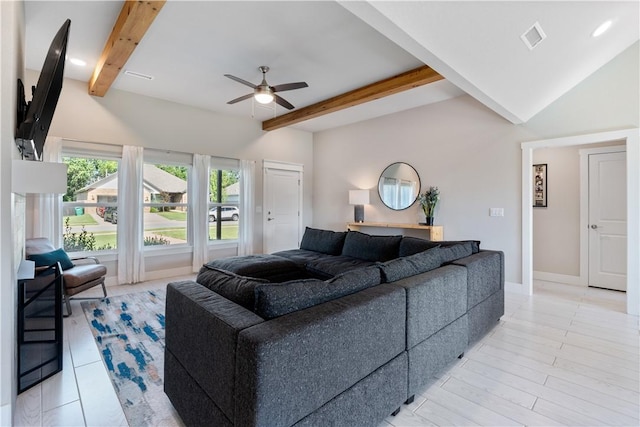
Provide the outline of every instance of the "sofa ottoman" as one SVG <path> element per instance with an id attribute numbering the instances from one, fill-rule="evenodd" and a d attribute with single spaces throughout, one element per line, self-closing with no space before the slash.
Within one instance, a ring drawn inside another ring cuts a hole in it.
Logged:
<path id="1" fill-rule="evenodd" d="M 242 276 L 266 280 L 270 282 L 278 283 L 293 280 L 308 278 L 309 276 L 303 268 L 293 261 L 284 257 L 270 254 L 260 254 L 256 255 L 238 256 L 214 260 L 204 265 L 203 268 L 225 270 L 236 274 Z"/>

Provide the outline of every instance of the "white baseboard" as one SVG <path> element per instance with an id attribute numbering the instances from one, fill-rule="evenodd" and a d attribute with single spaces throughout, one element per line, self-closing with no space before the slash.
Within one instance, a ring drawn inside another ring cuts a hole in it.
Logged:
<path id="1" fill-rule="evenodd" d="M 161 270 L 149 271 L 145 272 L 145 281 L 153 280 L 157 280 L 165 278 L 169 279 L 176 276 L 182 276 L 191 274 L 195 274 L 192 270 L 192 266 L 185 266 L 176 268 Z M 107 287 L 114 286 L 118 286 L 119 284 L 116 276 L 107 276 L 105 279 L 105 284 Z"/>
<path id="2" fill-rule="evenodd" d="M 193 274 L 192 267 L 191 265 L 187 266 L 163 270 L 149 271 L 145 272 L 145 281 L 150 280 L 157 280 L 165 278 L 169 279 L 176 276 L 181 276 L 186 275 Z"/>
<path id="3" fill-rule="evenodd" d="M 510 282 L 506 281 L 505 284 L 505 291 L 508 292 L 524 295 L 529 295 L 528 289 L 522 284 L 513 282 Z"/>
<path id="4" fill-rule="evenodd" d="M 0 425 L 3 426 L 9 426 L 13 425 L 12 415 L 11 404 L 8 404 L 0 406 Z"/>
<path id="5" fill-rule="evenodd" d="M 533 271 L 533 279 L 558 283 L 562 283 L 571 285 L 582 286 L 587 286 L 586 282 L 579 276 L 561 274 L 538 271 Z"/>

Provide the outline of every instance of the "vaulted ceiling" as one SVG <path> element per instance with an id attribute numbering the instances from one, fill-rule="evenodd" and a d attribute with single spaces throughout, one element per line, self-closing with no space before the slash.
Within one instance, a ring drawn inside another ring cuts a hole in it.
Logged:
<path id="1" fill-rule="evenodd" d="M 292 125 L 302 130 L 317 131 L 444 100 L 467 93 L 515 124 L 525 122 L 638 40 L 640 36 L 639 5 L 637 1 L 595 1 L 587 2 L 539 1 L 458 2 L 416 1 L 336 1 L 168 1 L 162 9 L 110 88 L 172 101 L 230 115 L 252 116 L 261 121 L 288 113 L 284 108 L 266 109 L 249 99 L 229 106 L 227 101 L 251 92 L 249 88 L 225 77 L 229 73 L 258 85 L 262 76 L 257 66 L 266 65 L 271 68 L 266 78 L 270 85 L 306 80 L 310 87 L 280 94 L 299 109 L 428 64 L 446 79 Z M 26 67 L 39 72 L 52 37 L 66 18 L 72 21 L 67 57 L 82 59 L 88 64 L 82 67 L 67 63 L 65 73 L 66 77 L 88 82 L 124 3 L 113 1 L 54 1 L 25 1 Z M 532 51 L 520 37 L 537 22 L 546 36 Z M 592 37 L 593 31 L 606 20 L 613 21 L 610 30 L 599 37 Z M 124 71 L 153 76 L 151 80 L 127 75 Z"/>

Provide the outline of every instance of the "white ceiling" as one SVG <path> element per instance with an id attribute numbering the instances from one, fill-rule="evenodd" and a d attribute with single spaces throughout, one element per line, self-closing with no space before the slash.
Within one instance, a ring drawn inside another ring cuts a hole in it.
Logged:
<path id="1" fill-rule="evenodd" d="M 428 64 L 448 79 L 295 125 L 299 130 L 318 131 L 455 97 L 466 92 L 514 123 L 525 122 L 639 39 L 639 3 L 607 1 L 579 2 L 546 1 L 458 2 L 412 1 L 408 2 L 258 1 L 169 1 L 163 8 L 124 69 L 155 76 L 149 81 L 120 74 L 112 88 L 177 102 L 231 115 L 254 116 L 258 121 L 273 117 L 274 112 L 253 106 L 251 99 L 229 106 L 226 101 L 251 92 L 249 88 L 227 78 L 223 74 L 231 74 L 257 84 L 262 76 L 257 66 L 268 65 L 267 81 L 272 85 L 306 80 L 310 87 L 280 94 L 297 107 L 303 107 L 365 85 Z M 71 18 L 71 33 L 67 55 L 88 61 L 83 69 L 67 62 L 64 76 L 88 82 L 122 5 L 120 1 L 26 1 L 26 68 L 40 70 L 50 41 L 65 19 Z M 531 52 L 519 37 L 537 21 L 548 36 Z M 611 29 L 599 38 L 590 37 L 593 30 L 606 19 L 614 20 Z M 281 115 L 289 111 L 277 106 L 276 114 Z"/>

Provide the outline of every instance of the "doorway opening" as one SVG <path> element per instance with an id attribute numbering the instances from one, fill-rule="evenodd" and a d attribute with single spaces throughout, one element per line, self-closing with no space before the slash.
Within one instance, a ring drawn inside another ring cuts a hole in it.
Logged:
<path id="1" fill-rule="evenodd" d="M 522 143 L 522 276 L 522 292 L 531 295 L 533 291 L 533 208 L 531 203 L 533 196 L 533 177 L 531 171 L 533 164 L 533 150 L 539 148 L 558 147 L 588 144 L 594 144 L 617 140 L 624 141 L 626 145 L 627 155 L 626 163 L 627 167 L 627 187 L 626 191 L 627 203 L 627 313 L 636 315 L 640 314 L 640 137 L 639 130 L 637 128 L 623 130 L 535 141 Z"/>

